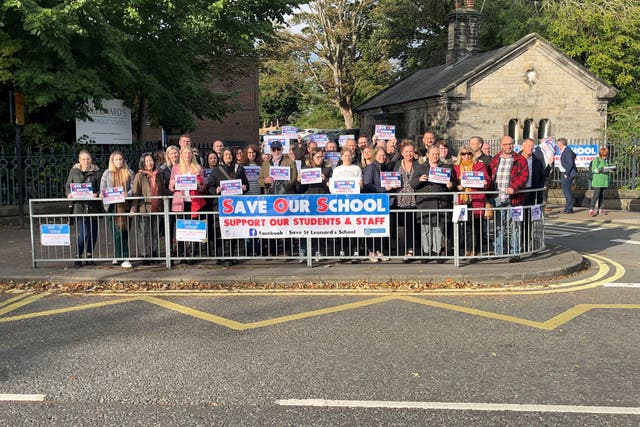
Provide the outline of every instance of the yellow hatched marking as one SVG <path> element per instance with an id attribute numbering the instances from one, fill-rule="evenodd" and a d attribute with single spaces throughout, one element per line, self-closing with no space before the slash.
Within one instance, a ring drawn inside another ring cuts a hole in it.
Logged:
<path id="1" fill-rule="evenodd" d="M 223 326 L 236 330 L 242 330 L 246 329 L 244 324 L 219 316 L 208 313 L 179 304 L 167 301 L 163 299 L 151 296 L 144 296 L 139 298 L 139 299 L 158 306 L 183 314 Z"/>
<path id="2" fill-rule="evenodd" d="M 27 297 L 29 298 L 22 299 L 5 307 L 0 309 L 0 316 L 4 315 L 38 300 L 47 296 L 51 293 L 41 293 L 43 294 L 38 294 Z"/>
<path id="3" fill-rule="evenodd" d="M 11 298 L 10 298 L 4 301 L 0 302 L 0 308 L 13 303 L 20 300 L 20 299 L 24 298 L 29 295 L 31 294 L 29 293 L 24 293 Z"/>
<path id="4" fill-rule="evenodd" d="M 387 296 L 351 303 L 290 315 L 278 317 L 261 321 L 246 323 L 239 322 L 174 303 L 155 297 L 150 296 L 148 297 L 141 297 L 140 299 L 183 314 L 223 326 L 236 330 L 246 330 L 269 326 L 312 317 L 345 311 L 376 304 L 398 298 L 395 296 Z"/>
<path id="5" fill-rule="evenodd" d="M 640 309 L 640 304 L 579 304 L 568 310 L 544 322 L 534 321 L 517 317 L 472 308 L 464 307 L 415 297 L 403 296 L 398 298 L 403 300 L 425 305 L 468 314 L 487 318 L 509 322 L 544 330 L 552 330 L 572 320 L 578 316 L 594 309 Z"/>
<path id="6" fill-rule="evenodd" d="M 102 302 L 87 304 L 76 306 L 31 313 L 15 316 L 0 318 L 0 323 L 22 320 L 53 315 L 62 314 L 72 312 L 97 308 L 139 300 L 139 298 L 124 298 L 124 299 L 104 301 Z"/>

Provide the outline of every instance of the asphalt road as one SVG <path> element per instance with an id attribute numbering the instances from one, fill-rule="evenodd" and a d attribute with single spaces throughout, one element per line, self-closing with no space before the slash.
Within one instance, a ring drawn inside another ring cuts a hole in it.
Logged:
<path id="1" fill-rule="evenodd" d="M 640 424 L 639 366 L 640 289 L 631 285 L 640 282 L 640 246 L 640 229 L 610 225 L 597 232 L 561 218 L 549 224 L 549 236 L 555 243 L 608 259 L 608 273 L 597 279 L 597 268 L 571 279 L 581 290 L 566 285 L 534 293 L 505 292 L 493 294 L 464 293 L 397 295 L 369 294 L 279 295 L 257 294 L 223 296 L 219 294 L 139 296 L 0 296 L 0 394 L 40 394 L 41 402 L 0 401 L 0 425 L 468 425 L 589 425 L 636 426 Z"/>

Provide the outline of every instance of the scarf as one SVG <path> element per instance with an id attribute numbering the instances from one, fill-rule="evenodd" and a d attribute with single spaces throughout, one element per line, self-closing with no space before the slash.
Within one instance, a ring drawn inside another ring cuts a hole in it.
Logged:
<path id="1" fill-rule="evenodd" d="M 140 170 L 143 174 L 147 175 L 150 185 L 150 196 L 158 196 L 158 188 L 156 178 L 158 170 L 149 171 L 145 170 Z M 161 201 L 160 199 L 155 199 L 151 199 L 152 212 L 158 212 Z"/>
<path id="2" fill-rule="evenodd" d="M 465 161 L 461 161 L 459 167 L 461 175 L 462 177 L 462 172 L 472 172 L 473 170 L 473 161 L 471 160 L 467 160 Z M 462 194 L 461 196 L 460 194 L 460 199 L 461 203 L 465 204 L 469 204 L 471 202 L 471 198 L 469 194 Z M 471 188 L 464 187 L 464 192 L 467 193 L 471 192 Z"/>

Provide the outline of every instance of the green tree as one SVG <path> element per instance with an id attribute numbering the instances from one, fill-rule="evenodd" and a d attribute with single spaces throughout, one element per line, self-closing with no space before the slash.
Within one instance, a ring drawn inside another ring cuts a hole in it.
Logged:
<path id="1" fill-rule="evenodd" d="M 621 90 L 610 107 L 611 119 L 609 133 L 616 136 L 640 135 L 640 125 L 638 121 L 638 105 L 640 101 L 640 3 L 626 0 L 547 0 L 544 4 L 548 20 L 550 40 L 568 54 L 580 62 L 596 75 Z"/>
<path id="2" fill-rule="evenodd" d="M 288 0 L 233 0 L 224 2 L 196 0 L 126 0 L 119 2 L 100 0 L 51 0 L 47 1 L 21 0 L 6 0 L 0 6 L 0 83 L 3 89 L 18 88 L 26 94 L 30 123 L 36 122 L 50 129 L 67 126 L 73 118 L 86 114 L 88 99 L 121 98 L 138 113 L 135 117 L 142 121 L 147 112 L 151 122 L 180 129 L 193 128 L 193 117 L 221 118 L 233 109 L 232 93 L 216 93 L 209 85 L 214 79 L 234 76 L 255 63 L 254 46 L 257 39 L 268 37 L 272 32 L 274 20 L 281 20 L 296 2 Z"/>
<path id="3" fill-rule="evenodd" d="M 354 124 L 353 108 L 359 100 L 364 100 L 388 83 L 389 64 L 370 50 L 367 55 L 364 51 L 372 29 L 371 12 L 375 6 L 375 0 L 317 0 L 308 4 L 308 11 L 304 11 L 296 15 L 292 23 L 302 25 L 301 34 L 296 34 L 298 51 L 304 59 L 306 69 L 310 74 L 316 90 L 323 95 L 338 108 L 343 118 L 345 128 L 351 128 Z"/>

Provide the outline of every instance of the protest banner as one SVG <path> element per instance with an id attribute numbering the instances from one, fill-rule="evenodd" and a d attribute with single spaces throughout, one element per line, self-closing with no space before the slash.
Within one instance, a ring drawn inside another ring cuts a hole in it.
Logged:
<path id="1" fill-rule="evenodd" d="M 387 140 L 395 138 L 395 126 L 393 125 L 375 125 L 375 136 L 376 134 L 378 139 Z"/>
<path id="2" fill-rule="evenodd" d="M 282 181 L 288 181 L 292 178 L 290 178 L 290 174 L 291 172 L 289 167 L 270 166 L 270 177 L 277 181 L 279 180 Z"/>
<path id="3" fill-rule="evenodd" d="M 177 191 L 190 190 L 197 190 L 197 182 L 196 175 L 186 174 L 188 175 L 175 175 L 174 189 Z"/>
<path id="4" fill-rule="evenodd" d="M 327 162 L 331 163 L 332 167 L 335 168 L 339 162 L 340 160 L 340 153 L 338 152 L 324 152 L 324 158 L 325 162 Z"/>
<path id="5" fill-rule="evenodd" d="M 206 221 L 177 219 L 176 222 L 176 241 L 195 242 L 205 242 L 207 239 Z"/>
<path id="6" fill-rule="evenodd" d="M 322 179 L 321 168 L 307 168 L 301 170 L 300 175 L 301 180 L 301 184 L 308 184 L 321 183 Z"/>
<path id="7" fill-rule="evenodd" d="M 329 183 L 329 189 L 332 194 L 360 194 L 360 178 L 335 178 L 331 177 Z"/>
<path id="8" fill-rule="evenodd" d="M 590 163 L 598 156 L 599 148 L 598 144 L 593 144 L 589 145 L 568 145 L 567 148 L 570 148 L 576 155 L 575 161 L 576 167 L 588 168 Z M 560 151 L 558 147 L 554 157 L 556 167 L 559 168 L 560 166 Z"/>
<path id="9" fill-rule="evenodd" d="M 91 183 L 70 183 L 70 194 L 73 199 L 90 199 L 94 198 L 93 190 Z"/>
<path id="10" fill-rule="evenodd" d="M 242 184 L 242 179 L 236 179 L 234 180 L 224 180 L 220 181 L 221 195 L 243 195 Z"/>
<path id="11" fill-rule="evenodd" d="M 401 177 L 400 172 L 389 172 L 381 171 L 381 186 L 386 187 L 399 188 L 401 185 Z"/>
<path id="12" fill-rule="evenodd" d="M 283 136 L 279 135 L 265 135 L 263 138 L 264 144 L 263 148 L 265 154 L 271 154 L 271 145 L 277 141 L 281 143 L 283 150 L 283 154 L 287 154 L 290 150 L 290 146 L 289 139 Z"/>
<path id="13" fill-rule="evenodd" d="M 338 143 L 339 147 L 343 147 L 348 139 L 351 139 L 355 140 L 355 135 L 350 134 L 348 135 L 339 135 Z"/>
<path id="14" fill-rule="evenodd" d="M 463 171 L 461 174 L 461 185 L 466 188 L 484 188 L 485 184 L 485 179 L 484 172 L 480 171 Z"/>
<path id="15" fill-rule="evenodd" d="M 110 204 L 121 203 L 125 202 L 124 187 L 112 187 L 114 188 L 109 188 L 102 190 L 101 195 L 102 193 L 103 204 L 107 205 Z"/>
<path id="16" fill-rule="evenodd" d="M 337 237 L 383 237 L 389 235 L 389 196 L 384 194 L 339 195 L 320 194 L 298 194 L 300 195 L 258 196 L 235 196 L 221 197 L 218 202 L 221 234 L 223 239 L 249 238 L 303 238 L 312 237 L 316 238 Z"/>
<path id="17" fill-rule="evenodd" d="M 428 181 L 433 183 L 446 184 L 450 182 L 451 176 L 451 169 L 442 167 L 431 167 L 429 170 Z"/>
<path id="18" fill-rule="evenodd" d="M 246 176 L 249 181 L 254 181 L 258 180 L 259 175 L 260 171 L 260 166 L 243 166 L 245 173 Z"/>

